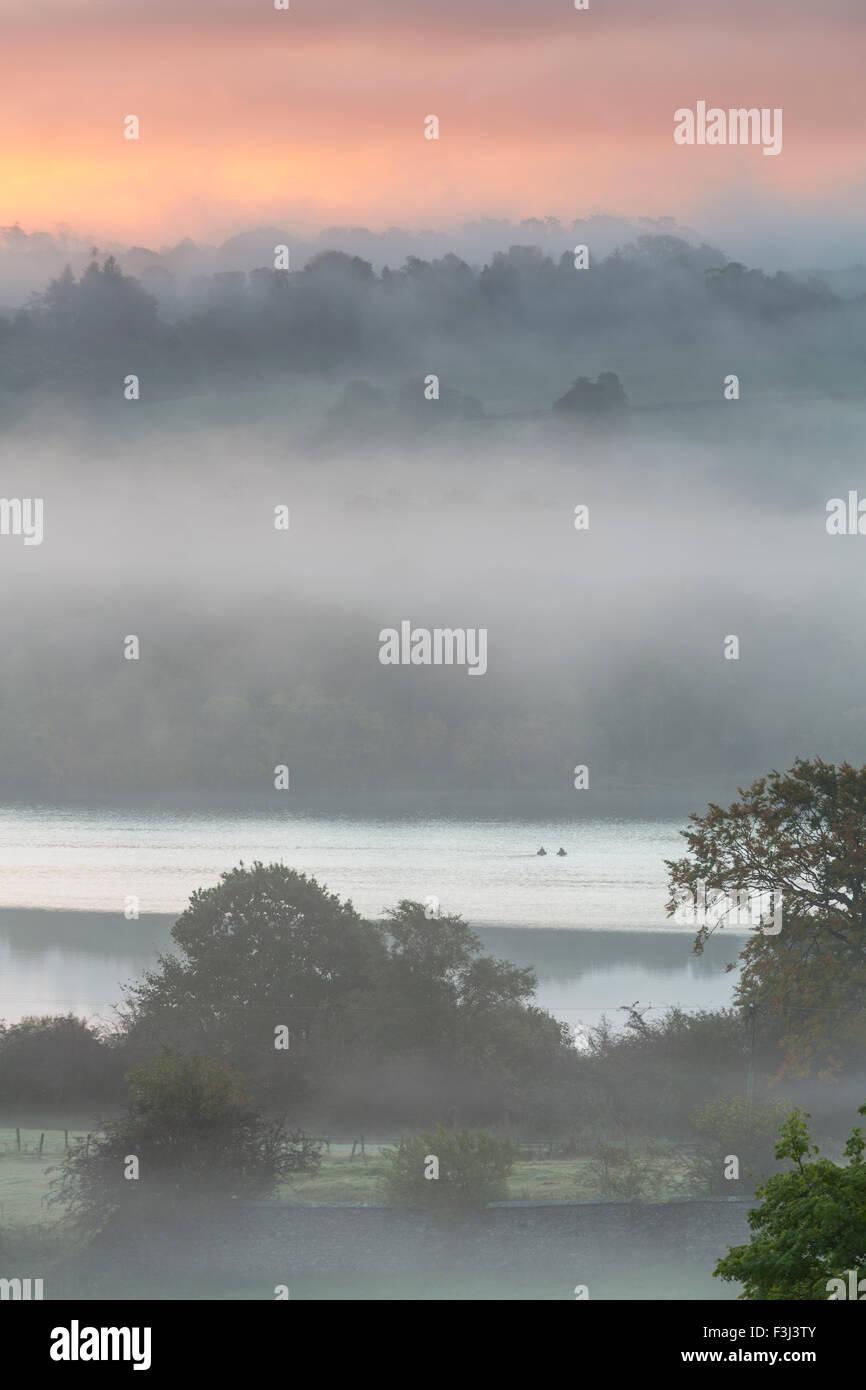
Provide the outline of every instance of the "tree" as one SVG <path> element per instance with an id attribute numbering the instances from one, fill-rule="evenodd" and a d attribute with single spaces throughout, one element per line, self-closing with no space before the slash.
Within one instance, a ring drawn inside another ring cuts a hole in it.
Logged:
<path id="1" fill-rule="evenodd" d="M 482 942 L 459 915 L 429 916 L 424 904 L 406 899 L 386 914 L 383 924 L 389 940 L 389 969 L 384 979 L 383 1014 L 387 1019 L 390 1048 L 404 1055 L 413 1050 L 442 1061 L 453 1061 L 472 1067 L 494 1061 L 499 1069 L 506 1060 L 518 1066 L 521 1053 L 525 1063 L 540 1051 L 556 1052 L 569 1040 L 567 1027 L 530 1005 L 536 986 L 535 970 L 482 954 Z"/>
<path id="2" fill-rule="evenodd" d="M 841 1291 L 829 1281 L 840 1280 L 847 1291 L 850 1270 L 858 1280 L 866 1271 L 866 1142 L 861 1128 L 855 1127 L 843 1150 L 847 1163 L 839 1165 L 819 1156 L 817 1145 L 812 1147 L 806 1121 L 810 1117 L 798 1108 L 781 1127 L 775 1158 L 795 1164 L 791 1172 L 773 1175 L 757 1190 L 762 1204 L 749 1212 L 748 1220 L 753 1232 L 749 1244 L 731 1248 L 714 1269 L 714 1277 L 743 1283 L 742 1300 L 825 1300 Z M 866 1104 L 857 1113 L 866 1115 Z"/>
<path id="3" fill-rule="evenodd" d="M 349 1100 L 354 1074 L 392 1061 L 399 1069 L 416 1068 L 415 1085 L 423 1072 L 436 1093 L 459 1080 L 465 1092 L 501 1108 L 532 1090 L 568 1050 L 569 1030 L 531 1004 L 535 973 L 482 954 L 480 941 L 458 916 L 428 917 L 423 903 L 403 901 L 380 923 L 364 922 L 351 905 L 287 866 L 256 863 L 224 873 L 217 887 L 195 892 L 171 933 L 178 951 L 161 957 L 156 968 L 126 994 L 125 1038 L 134 1055 L 148 1056 L 157 1040 L 232 1060 L 256 1093 L 288 1106 L 337 1083 Z M 288 1049 L 275 1050 L 275 1029 L 292 1033 Z M 400 1110 L 407 1100 L 398 1089 L 390 1103 Z"/>
<path id="4" fill-rule="evenodd" d="M 464 1215 L 491 1202 L 504 1199 L 507 1194 L 507 1181 L 518 1155 L 516 1147 L 509 1141 L 484 1132 L 450 1131 L 440 1124 L 434 1131 L 402 1139 L 397 1147 L 385 1153 L 390 1167 L 383 1180 L 386 1193 L 395 1204 L 413 1207 L 428 1207 L 447 1214 Z"/>
<path id="5" fill-rule="evenodd" d="M 50 334 L 81 343 L 93 351 L 111 351 L 118 342 L 136 341 L 155 337 L 159 329 L 158 307 L 155 297 L 143 289 L 138 280 L 124 275 L 114 257 L 108 256 L 101 267 L 96 259 L 89 264 L 76 283 L 68 265 L 60 276 L 50 282 L 43 294 L 34 297 L 31 309 L 41 327 Z"/>
<path id="6" fill-rule="evenodd" d="M 223 1058 L 237 1065 L 255 1094 L 280 1108 L 299 1106 L 346 1055 L 361 1054 L 379 1025 L 373 1006 L 386 951 L 380 930 L 313 880 L 282 864 L 255 863 L 225 872 L 216 888 L 196 891 L 171 932 L 179 952 L 159 957 L 158 968 L 127 992 L 126 1034 L 134 1056 L 150 1056 L 157 1041 Z"/>
<path id="7" fill-rule="evenodd" d="M 53 1016 L 27 1017 L 8 1027 L 0 1025 L 0 1101 L 5 1103 L 68 1107 L 107 1098 L 119 1089 L 120 1069 L 116 1052 L 112 1050 L 100 1029 L 71 1014 Z"/>
<path id="8" fill-rule="evenodd" d="M 76 282 L 70 267 L 67 263 L 60 276 L 50 281 L 43 295 L 37 301 L 43 307 L 46 320 L 63 331 L 68 331 L 73 325 L 77 292 Z"/>
<path id="9" fill-rule="evenodd" d="M 227 872 L 216 887 L 196 892 L 171 932 L 178 952 L 161 957 L 157 969 L 128 991 L 124 1037 L 133 1057 L 146 1057 L 162 1042 L 233 1061 L 256 1096 L 281 1109 L 326 1096 L 355 1117 L 360 1100 L 381 1119 L 443 1114 L 449 1090 L 451 1106 L 467 1102 L 485 1118 L 522 1103 L 536 1104 L 546 1084 L 570 1055 L 568 1029 L 531 1004 L 535 973 L 483 955 L 480 941 L 458 917 L 428 917 L 424 904 L 404 901 L 380 924 L 362 920 L 351 905 L 330 894 L 315 881 L 282 865 L 256 863 Z M 384 1065 L 390 1068 L 388 1085 L 383 1084 Z M 276 1046 L 280 1030 L 287 1046 Z"/>
<path id="10" fill-rule="evenodd" d="M 743 899 L 766 907 L 782 895 L 782 929 L 775 934 L 764 913 L 740 958 L 743 970 L 736 994 L 740 1003 L 760 1006 L 778 1029 L 787 1071 L 804 1075 L 815 1069 L 832 1075 L 848 1052 L 861 1050 L 866 1030 L 866 769 L 798 759 L 788 772 L 759 779 L 726 810 L 712 803 L 704 815 L 691 815 L 692 828 L 683 831 L 690 855 L 667 863 L 671 892 L 668 915 L 675 913 L 685 892 L 701 898 L 705 891 L 724 895 L 725 910 L 710 913 L 697 930 L 695 949 L 699 954 L 710 934 L 736 918 Z"/>
<path id="11" fill-rule="evenodd" d="M 255 1198 L 268 1195 L 280 1181 L 295 1172 L 315 1172 L 319 1161 L 318 1146 L 301 1134 L 286 1134 L 282 1124 L 264 1120 L 249 1105 L 234 1069 L 215 1059 L 193 1055 L 183 1056 L 167 1047 L 159 1057 L 132 1070 L 127 1077 L 132 1099 L 124 1115 L 106 1125 L 103 1133 L 91 1141 L 78 1140 L 58 1169 L 50 1201 L 64 1206 L 71 1222 L 93 1232 L 119 1213 L 141 1221 L 152 1215 L 165 1222 L 204 1202 L 237 1197 Z"/>
<path id="12" fill-rule="evenodd" d="M 619 377 L 613 372 L 602 372 L 595 382 L 586 377 L 578 378 L 568 392 L 553 404 L 552 411 L 568 415 L 578 415 L 597 420 L 609 420 L 622 416 L 627 409 L 627 399 Z"/>
<path id="13" fill-rule="evenodd" d="M 373 986 L 385 952 L 379 931 L 362 920 L 349 901 L 343 903 L 314 880 L 281 864 L 256 862 L 224 872 L 217 887 L 196 891 L 170 933 L 181 954 L 160 957 L 159 967 L 128 993 L 133 1022 L 164 1022 L 180 1011 L 204 1030 L 233 1020 L 252 1005 L 272 1009 L 278 1022 L 281 1010 L 315 1013 L 319 1007 L 333 1005 Z"/>

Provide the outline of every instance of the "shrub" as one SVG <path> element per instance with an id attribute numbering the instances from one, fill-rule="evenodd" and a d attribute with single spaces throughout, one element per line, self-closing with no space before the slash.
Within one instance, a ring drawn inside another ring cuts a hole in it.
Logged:
<path id="1" fill-rule="evenodd" d="M 68 1219 L 86 1230 L 95 1231 L 120 1212 L 139 1220 L 170 1219 L 205 1201 L 267 1196 L 291 1172 L 315 1172 L 319 1162 L 318 1146 L 305 1136 L 286 1134 L 282 1125 L 265 1120 L 250 1107 L 233 1069 L 214 1058 L 181 1055 L 167 1048 L 160 1057 L 129 1072 L 132 1100 L 124 1116 L 105 1125 L 104 1132 L 91 1142 L 78 1141 L 58 1167 L 50 1201 L 65 1206 Z"/>
<path id="2" fill-rule="evenodd" d="M 786 1116 L 786 1109 L 779 1102 L 756 1104 L 750 1108 L 741 1098 L 714 1099 L 695 1111 L 692 1122 L 695 1128 L 703 1137 L 703 1143 L 690 1159 L 688 1165 L 690 1179 L 700 1190 L 715 1195 L 733 1195 L 740 1191 L 754 1191 L 756 1185 L 774 1169 L 778 1129 Z M 725 1178 L 726 1161 L 732 1157 L 739 1159 L 739 1179 Z"/>
<path id="3" fill-rule="evenodd" d="M 675 1151 L 662 1144 L 648 1144 L 642 1157 L 638 1157 L 628 1146 L 602 1143 L 594 1150 L 590 1167 L 600 1196 L 620 1199 L 637 1200 L 658 1196 L 670 1182 L 670 1177 L 659 1164 L 672 1161 Z"/>
<path id="4" fill-rule="evenodd" d="M 389 1198 L 397 1205 L 427 1208 L 450 1214 L 464 1214 L 507 1196 L 507 1181 L 518 1155 L 516 1147 L 510 1141 L 482 1131 L 449 1131 L 440 1125 L 433 1131 L 402 1139 L 397 1147 L 385 1152 L 390 1167 L 382 1182 Z"/>

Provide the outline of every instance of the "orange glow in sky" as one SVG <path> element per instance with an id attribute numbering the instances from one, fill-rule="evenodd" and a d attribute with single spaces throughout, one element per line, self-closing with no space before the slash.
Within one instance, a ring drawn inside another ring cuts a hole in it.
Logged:
<path id="1" fill-rule="evenodd" d="M 828 17 L 799 1 L 731 26 L 733 7 L 659 5 L 660 22 L 647 25 L 633 1 L 577 13 L 566 0 L 429 6 L 292 0 L 290 11 L 276 11 L 269 0 L 120 7 L 81 0 L 44 0 L 33 9 L 0 0 L 4 76 L 0 89 L 0 223 L 47 229 L 64 222 L 73 230 L 154 245 L 187 235 L 215 241 L 252 225 L 277 224 L 304 231 L 328 224 L 442 226 L 483 215 L 583 217 L 595 212 L 698 220 L 704 207 L 753 196 L 851 207 L 862 200 L 861 93 L 865 21 Z M 677 148 L 672 140 L 673 112 L 700 99 L 722 106 L 782 107 L 785 145 L 779 158 L 765 158 L 758 148 Z M 433 113 L 441 120 L 439 141 L 424 140 L 424 118 Z M 140 139 L 124 139 L 123 119 L 134 113 L 140 120 Z"/>

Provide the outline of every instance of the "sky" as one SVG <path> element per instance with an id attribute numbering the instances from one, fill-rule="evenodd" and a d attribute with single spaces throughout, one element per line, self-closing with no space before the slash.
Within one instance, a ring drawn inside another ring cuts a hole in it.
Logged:
<path id="1" fill-rule="evenodd" d="M 0 224 L 49 231 L 66 224 L 73 232 L 155 247 L 188 236 L 215 242 L 251 226 L 277 224 L 304 233 L 328 225 L 439 227 L 481 216 L 672 216 L 712 235 L 749 219 L 772 236 L 811 238 L 830 220 L 853 250 L 858 242 L 866 191 L 861 144 L 866 9 L 859 0 L 727 0 L 592 0 L 579 12 L 569 0 L 292 0 L 289 10 L 276 10 L 270 0 L 0 0 L 3 72 L 0 88 Z M 783 109 L 783 150 L 773 159 L 752 147 L 678 147 L 673 141 L 674 111 L 697 103 Z M 439 117 L 440 139 L 424 139 L 425 116 Z M 127 115 L 140 119 L 139 140 L 123 138 Z"/>

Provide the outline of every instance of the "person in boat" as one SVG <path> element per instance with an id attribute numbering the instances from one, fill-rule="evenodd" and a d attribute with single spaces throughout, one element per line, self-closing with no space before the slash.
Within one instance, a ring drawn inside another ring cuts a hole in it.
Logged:
<path id="1" fill-rule="evenodd" d="M 562 857 L 567 855 L 567 851 L 563 848 L 561 846 L 557 852 L 558 857 Z"/>
<path id="2" fill-rule="evenodd" d="M 546 856 L 547 852 L 543 846 L 537 851 L 537 856 Z"/>

